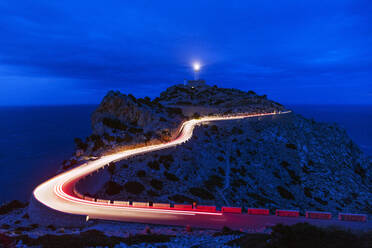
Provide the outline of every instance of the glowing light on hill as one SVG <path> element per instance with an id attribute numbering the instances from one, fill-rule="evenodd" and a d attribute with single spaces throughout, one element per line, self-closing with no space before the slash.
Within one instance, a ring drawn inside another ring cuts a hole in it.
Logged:
<path id="1" fill-rule="evenodd" d="M 193 67 L 194 71 L 200 71 L 201 66 L 200 63 L 197 62 L 193 64 Z"/>

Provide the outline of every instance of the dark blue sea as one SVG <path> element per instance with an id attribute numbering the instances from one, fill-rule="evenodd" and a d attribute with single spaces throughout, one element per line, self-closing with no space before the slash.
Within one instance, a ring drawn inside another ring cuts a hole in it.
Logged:
<path id="1" fill-rule="evenodd" d="M 33 188 L 45 180 L 54 175 L 63 160 L 69 158 L 72 154 L 74 150 L 74 137 L 87 137 L 91 133 L 90 116 L 97 106 L 84 105 L 79 106 L 15 107 L 0 107 L 0 128 L 1 132 L 0 141 L 0 203 L 7 200 L 17 199 L 22 200 L 28 200 Z"/>
<path id="2" fill-rule="evenodd" d="M 73 138 L 78 137 L 84 138 L 91 133 L 90 122 L 90 116 L 96 106 L 59 106 L 37 107 L 0 107 L 0 128 L 1 132 L 0 143 L 0 203 L 11 199 L 28 200 L 33 188 L 45 180 L 54 175 L 63 160 L 69 158 L 74 150 Z M 372 155 L 372 106 L 362 106 L 350 105 L 346 106 L 336 105 L 296 105 L 288 107 L 296 112 L 302 114 L 306 117 L 313 118 L 318 121 L 331 122 L 336 122 L 347 130 L 349 134 L 354 140 L 367 154 Z"/>

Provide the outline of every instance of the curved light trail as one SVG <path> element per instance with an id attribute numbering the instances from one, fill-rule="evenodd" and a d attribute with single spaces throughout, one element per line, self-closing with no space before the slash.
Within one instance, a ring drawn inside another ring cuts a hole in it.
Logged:
<path id="1" fill-rule="evenodd" d="M 103 202 L 98 202 L 82 199 L 76 196 L 73 192 L 75 185 L 79 180 L 105 166 L 111 163 L 131 157 L 176 146 L 188 141 L 192 136 L 195 126 L 201 123 L 206 122 L 226 120 L 233 120 L 256 117 L 269 116 L 281 114 L 286 114 L 292 111 L 278 112 L 255 114 L 243 114 L 235 116 L 223 116 L 205 117 L 198 119 L 193 119 L 183 123 L 176 138 L 168 143 L 147 146 L 123 151 L 108 155 L 103 156 L 96 160 L 87 162 L 77 167 L 56 176 L 36 187 L 33 193 L 34 198 L 39 202 L 50 208 L 64 213 L 87 216 L 87 219 L 99 219 L 146 223 L 173 225 L 189 225 L 201 227 L 216 228 L 220 228 L 223 226 L 229 226 L 235 228 L 250 228 L 252 224 L 257 225 L 269 225 L 281 222 L 285 219 L 289 219 L 285 223 L 295 223 L 297 220 L 280 217 L 278 221 L 276 216 L 253 216 L 238 214 L 223 213 L 218 211 L 212 212 L 203 211 L 195 209 L 185 210 L 179 210 L 171 208 L 162 209 L 158 208 L 128 206 Z"/>

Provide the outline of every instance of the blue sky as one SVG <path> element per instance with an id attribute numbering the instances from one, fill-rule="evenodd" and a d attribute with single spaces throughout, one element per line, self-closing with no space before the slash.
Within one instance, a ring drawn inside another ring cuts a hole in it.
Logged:
<path id="1" fill-rule="evenodd" d="M 372 104 L 372 1 L 366 0 L 258 1 L 124 1 L 120 0 L 94 1 L 43 1 L 39 0 L 27 1 L 1 0 L 0 5 L 0 105 L 21 105 L 99 103 L 108 90 L 113 89 L 141 97 L 146 96 L 155 97 L 168 86 L 183 82 L 184 78 L 192 78 L 191 63 L 198 60 L 203 65 L 201 75 L 209 83 L 224 87 L 256 91 L 282 103 L 357 104 Z"/>

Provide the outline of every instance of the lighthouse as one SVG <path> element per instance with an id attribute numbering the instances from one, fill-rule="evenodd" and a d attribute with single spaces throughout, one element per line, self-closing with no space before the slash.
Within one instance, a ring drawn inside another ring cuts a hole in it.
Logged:
<path id="1" fill-rule="evenodd" d="M 188 86 L 193 87 L 191 88 L 196 87 L 205 86 L 205 80 L 203 80 L 199 79 L 199 75 L 201 68 L 201 66 L 199 62 L 195 62 L 192 66 L 193 67 L 194 75 L 194 80 L 189 80 L 188 82 Z"/>

